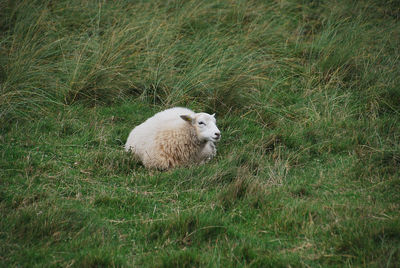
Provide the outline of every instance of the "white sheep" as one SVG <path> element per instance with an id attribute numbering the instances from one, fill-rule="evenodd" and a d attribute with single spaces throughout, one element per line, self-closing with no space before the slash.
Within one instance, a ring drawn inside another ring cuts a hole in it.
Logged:
<path id="1" fill-rule="evenodd" d="M 221 134 L 216 124 L 215 114 L 211 115 L 206 113 L 195 113 L 187 108 L 175 107 L 158 113 L 133 129 L 130 133 L 125 146 L 125 151 L 131 151 L 137 159 L 141 161 L 146 168 L 153 168 L 165 170 L 173 167 L 198 163 L 203 163 L 216 155 L 216 148 L 215 143 L 220 140 Z"/>

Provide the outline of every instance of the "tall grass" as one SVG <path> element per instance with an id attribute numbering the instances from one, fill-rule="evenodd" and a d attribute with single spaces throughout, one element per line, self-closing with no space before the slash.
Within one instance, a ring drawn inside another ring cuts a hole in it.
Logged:
<path id="1" fill-rule="evenodd" d="M 0 1 L 0 212 L 0 266 L 152 266 L 161 267 L 226 266 L 281 267 L 322 266 L 374 266 L 397 267 L 400 262 L 399 196 L 400 139 L 399 28 L 400 5 L 393 1 L 228 1 L 28 1 Z M 121 150 L 130 130 L 156 112 L 177 105 L 217 114 L 218 125 L 223 133 L 216 158 L 206 165 L 175 169 L 167 172 L 149 171 Z"/>

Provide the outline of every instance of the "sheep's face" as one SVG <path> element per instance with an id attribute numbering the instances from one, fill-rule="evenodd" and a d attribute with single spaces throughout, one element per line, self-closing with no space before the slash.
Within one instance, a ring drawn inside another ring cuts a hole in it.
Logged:
<path id="1" fill-rule="evenodd" d="M 198 113 L 192 116 L 190 115 L 182 115 L 181 118 L 186 121 L 193 125 L 196 130 L 199 140 L 206 142 L 207 141 L 216 142 L 220 140 L 221 136 L 220 130 L 217 128 L 216 124 L 216 120 L 213 113 L 213 115 L 212 115 L 205 113 Z"/>

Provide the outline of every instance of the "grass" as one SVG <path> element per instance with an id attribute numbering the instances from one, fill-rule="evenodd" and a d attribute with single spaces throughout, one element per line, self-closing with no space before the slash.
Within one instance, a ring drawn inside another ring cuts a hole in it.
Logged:
<path id="1" fill-rule="evenodd" d="M 0 266 L 56 266 L 233 267 L 319 267 L 398 267 L 400 263 L 400 53 L 400 5 L 395 1 L 223 1 L 5 1 L 0 1 L 0 212 Z M 223 134 L 216 158 L 204 165 L 161 172 L 147 170 L 122 149 L 130 130 L 156 112 L 177 105 L 217 114 L 218 125 Z"/>

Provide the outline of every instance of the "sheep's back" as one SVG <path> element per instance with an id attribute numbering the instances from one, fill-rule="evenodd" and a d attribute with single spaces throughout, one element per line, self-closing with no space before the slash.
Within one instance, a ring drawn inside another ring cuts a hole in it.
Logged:
<path id="1" fill-rule="evenodd" d="M 189 157 L 181 155 L 186 154 L 182 149 L 187 144 L 192 142 L 188 139 L 193 134 L 188 125 L 180 116 L 181 115 L 194 114 L 194 112 L 186 108 L 176 107 L 158 113 L 133 129 L 129 135 L 125 148 L 127 151 L 132 150 L 135 155 L 141 159 L 145 166 L 155 166 L 157 161 L 160 161 L 160 157 L 164 157 L 175 158 L 176 162 L 180 162 Z"/>

